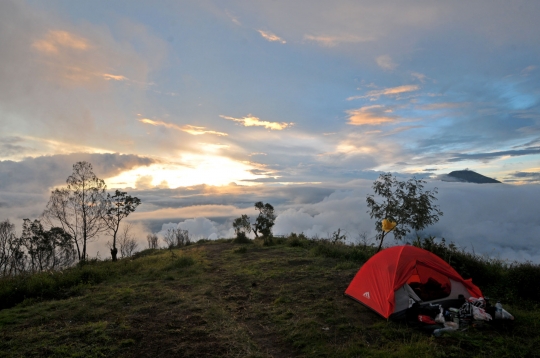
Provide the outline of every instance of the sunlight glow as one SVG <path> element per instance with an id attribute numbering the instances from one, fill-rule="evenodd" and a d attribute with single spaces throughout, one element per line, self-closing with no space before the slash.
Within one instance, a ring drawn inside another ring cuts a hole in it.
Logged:
<path id="1" fill-rule="evenodd" d="M 218 186 L 228 185 L 232 182 L 242 183 L 244 185 L 256 185 L 256 183 L 241 182 L 244 180 L 250 180 L 262 178 L 266 178 L 268 176 L 253 174 L 252 170 L 256 168 L 252 165 L 237 161 L 224 157 L 217 156 L 188 154 L 182 156 L 181 160 L 182 164 L 175 163 L 165 164 L 154 164 L 147 167 L 141 167 L 127 171 L 115 177 L 109 178 L 105 180 L 109 188 L 128 187 L 140 189 L 163 188 L 174 188 L 204 184 Z"/>

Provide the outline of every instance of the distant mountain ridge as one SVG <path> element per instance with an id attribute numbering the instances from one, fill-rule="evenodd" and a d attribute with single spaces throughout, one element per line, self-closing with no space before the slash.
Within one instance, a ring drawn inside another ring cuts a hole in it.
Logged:
<path id="1" fill-rule="evenodd" d="M 461 170 L 459 171 L 453 171 L 446 175 L 441 178 L 442 181 L 453 181 L 475 183 L 479 184 L 496 183 L 501 183 L 500 181 L 493 179 L 470 170 Z"/>

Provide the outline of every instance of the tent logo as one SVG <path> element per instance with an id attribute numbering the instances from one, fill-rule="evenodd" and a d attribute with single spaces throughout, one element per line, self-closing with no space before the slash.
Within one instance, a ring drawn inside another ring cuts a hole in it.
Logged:
<path id="1" fill-rule="evenodd" d="M 370 295 L 369 290 L 367 293 L 366 291 L 363 295 L 365 298 L 370 299 Z"/>

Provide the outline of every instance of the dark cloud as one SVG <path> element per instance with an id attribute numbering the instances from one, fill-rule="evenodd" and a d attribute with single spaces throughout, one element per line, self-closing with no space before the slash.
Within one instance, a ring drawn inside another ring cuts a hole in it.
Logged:
<path id="1" fill-rule="evenodd" d="M 74 154 L 46 156 L 31 158 L 27 158 L 19 162 L 11 161 L 0 161 L 0 190 L 6 191 L 8 190 L 22 192 L 42 193 L 48 191 L 51 187 L 64 184 L 67 178 L 72 172 L 72 166 L 77 162 L 82 161 L 86 161 L 91 163 L 95 172 L 98 177 L 103 178 L 111 177 L 117 175 L 126 170 L 141 166 L 146 166 L 156 162 L 152 159 L 128 154 L 104 154 L 72 153 Z"/>
<path id="2" fill-rule="evenodd" d="M 451 154 L 449 159 L 446 160 L 449 162 L 456 162 L 468 160 L 476 160 L 485 162 L 499 158 L 505 156 L 509 156 L 513 157 L 518 156 L 532 155 L 536 155 L 540 154 L 540 147 L 531 147 L 527 149 L 502 151 L 485 153 L 465 154 Z"/>
<path id="3" fill-rule="evenodd" d="M 514 172 L 504 178 L 504 181 L 510 183 L 514 182 L 535 184 L 539 184 L 540 182 L 540 172 Z"/>

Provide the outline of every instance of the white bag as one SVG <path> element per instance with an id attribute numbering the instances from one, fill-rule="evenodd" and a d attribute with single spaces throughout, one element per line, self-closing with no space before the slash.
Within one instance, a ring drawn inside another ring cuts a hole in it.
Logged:
<path id="1" fill-rule="evenodd" d="M 492 320 L 492 316 L 483 309 L 475 306 L 473 305 L 471 305 L 473 313 L 473 318 L 476 320 L 481 320 L 488 321 Z"/>

